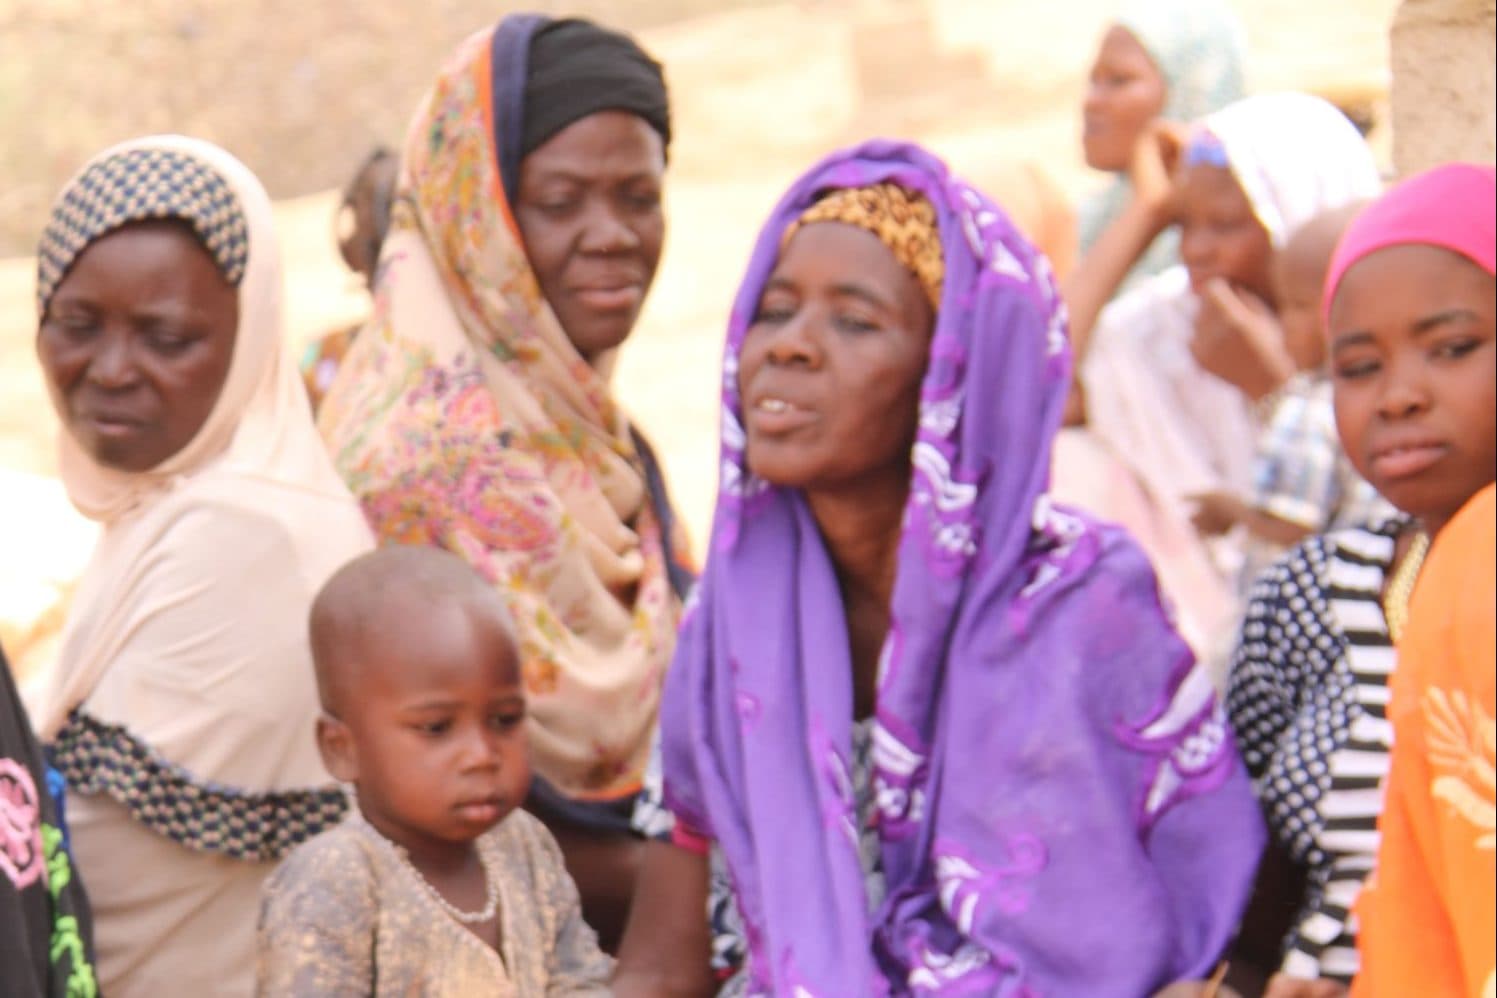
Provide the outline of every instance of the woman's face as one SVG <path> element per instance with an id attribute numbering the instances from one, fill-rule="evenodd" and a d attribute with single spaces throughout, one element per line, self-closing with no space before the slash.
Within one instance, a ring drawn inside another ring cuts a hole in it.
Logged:
<path id="1" fill-rule="evenodd" d="M 155 467 L 185 447 L 205 424 L 228 376 L 239 316 L 237 292 L 185 224 L 166 220 L 129 224 L 94 241 L 78 257 L 54 293 L 38 330 L 37 350 L 53 403 L 67 431 L 96 462 L 121 471 L 142 472 Z"/>
<path id="2" fill-rule="evenodd" d="M 643 119 L 629 112 L 609 110 L 588 115 L 557 133 L 522 160 L 515 218 L 542 292 L 574 346 L 588 360 L 621 344 L 633 329 L 658 265 L 665 233 L 661 196 L 665 151 L 660 135 Z"/>
<path id="3" fill-rule="evenodd" d="M 815 492 L 875 486 L 908 488 L 909 456 L 916 430 L 920 384 L 927 364 L 934 314 L 919 282 L 874 234 L 852 225 L 824 222 L 805 226 L 790 239 L 767 282 L 740 354 L 739 383 L 747 435 L 747 461 L 751 471 L 773 484 Z"/>
<path id="4" fill-rule="evenodd" d="M 1189 274 L 1192 289 L 1199 295 L 1211 279 L 1220 278 L 1237 287 L 1251 292 L 1270 304 L 1275 301 L 1270 273 L 1273 250 L 1269 235 L 1258 220 L 1247 197 L 1228 169 L 1203 163 L 1185 167 L 1180 182 L 1180 254 Z"/>
<path id="5" fill-rule="evenodd" d="M 1134 147 L 1147 124 L 1163 112 L 1167 96 L 1166 82 L 1149 54 L 1130 31 L 1115 24 L 1104 37 L 1091 70 L 1083 108 L 1083 147 L 1088 167 L 1109 172 L 1123 172 L 1129 167 Z"/>
<path id="6" fill-rule="evenodd" d="M 1370 252 L 1345 272 L 1330 309 L 1327 334 L 1337 423 L 1344 448 L 1359 473 L 1397 507 L 1423 520 L 1427 529 L 1437 531 L 1472 495 L 1497 477 L 1497 294 L 1492 276 L 1458 254 L 1433 246 L 1401 245 Z"/>

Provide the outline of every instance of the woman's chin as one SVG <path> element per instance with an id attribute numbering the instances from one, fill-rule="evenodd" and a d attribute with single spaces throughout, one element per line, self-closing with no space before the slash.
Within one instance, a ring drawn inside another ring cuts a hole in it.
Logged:
<path id="1" fill-rule="evenodd" d="M 621 346 L 631 335 L 638 317 L 636 310 L 611 314 L 591 314 L 573 317 L 561 317 L 566 335 L 580 354 L 591 362 L 600 356 Z"/>

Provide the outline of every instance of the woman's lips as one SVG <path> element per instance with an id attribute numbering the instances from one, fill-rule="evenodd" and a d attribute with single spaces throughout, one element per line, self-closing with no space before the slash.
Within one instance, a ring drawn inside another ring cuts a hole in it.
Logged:
<path id="1" fill-rule="evenodd" d="M 133 435 L 139 432 L 142 425 L 140 420 L 130 417 L 109 413 L 85 413 L 78 418 L 77 422 L 81 423 L 91 434 L 103 438 L 121 438 Z"/>
<path id="2" fill-rule="evenodd" d="M 585 308 L 597 312 L 617 312 L 634 310 L 643 302 L 643 287 L 638 284 L 627 284 L 613 287 L 590 287 L 574 289 L 573 295 Z"/>
<path id="3" fill-rule="evenodd" d="M 1446 447 L 1436 443 L 1419 443 L 1388 448 L 1374 455 L 1371 461 L 1372 470 L 1378 478 L 1386 480 L 1397 480 L 1421 474 L 1439 461 L 1445 455 Z"/>
<path id="4" fill-rule="evenodd" d="M 747 414 L 750 429 L 757 434 L 772 436 L 786 434 L 802 428 L 815 422 L 819 416 L 814 411 L 775 396 L 761 396 L 749 406 Z"/>

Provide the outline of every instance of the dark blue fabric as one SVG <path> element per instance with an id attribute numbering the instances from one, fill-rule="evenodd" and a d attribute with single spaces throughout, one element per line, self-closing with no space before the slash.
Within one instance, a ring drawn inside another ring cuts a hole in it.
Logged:
<path id="1" fill-rule="evenodd" d="M 506 200 L 511 206 L 516 203 L 522 154 L 523 109 L 525 100 L 530 46 L 534 33 L 552 21 L 549 17 L 537 14 L 517 14 L 506 17 L 491 36 L 491 105 L 494 117 L 492 125 L 499 168 Z"/>

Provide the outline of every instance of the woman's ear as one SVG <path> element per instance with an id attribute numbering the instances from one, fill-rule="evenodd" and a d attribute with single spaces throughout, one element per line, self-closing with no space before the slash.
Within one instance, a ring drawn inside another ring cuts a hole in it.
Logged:
<path id="1" fill-rule="evenodd" d="M 356 782 L 358 775 L 357 751 L 350 731 L 345 723 L 324 711 L 318 718 L 315 731 L 317 744 L 323 761 L 330 774 L 338 781 L 344 783 Z"/>

